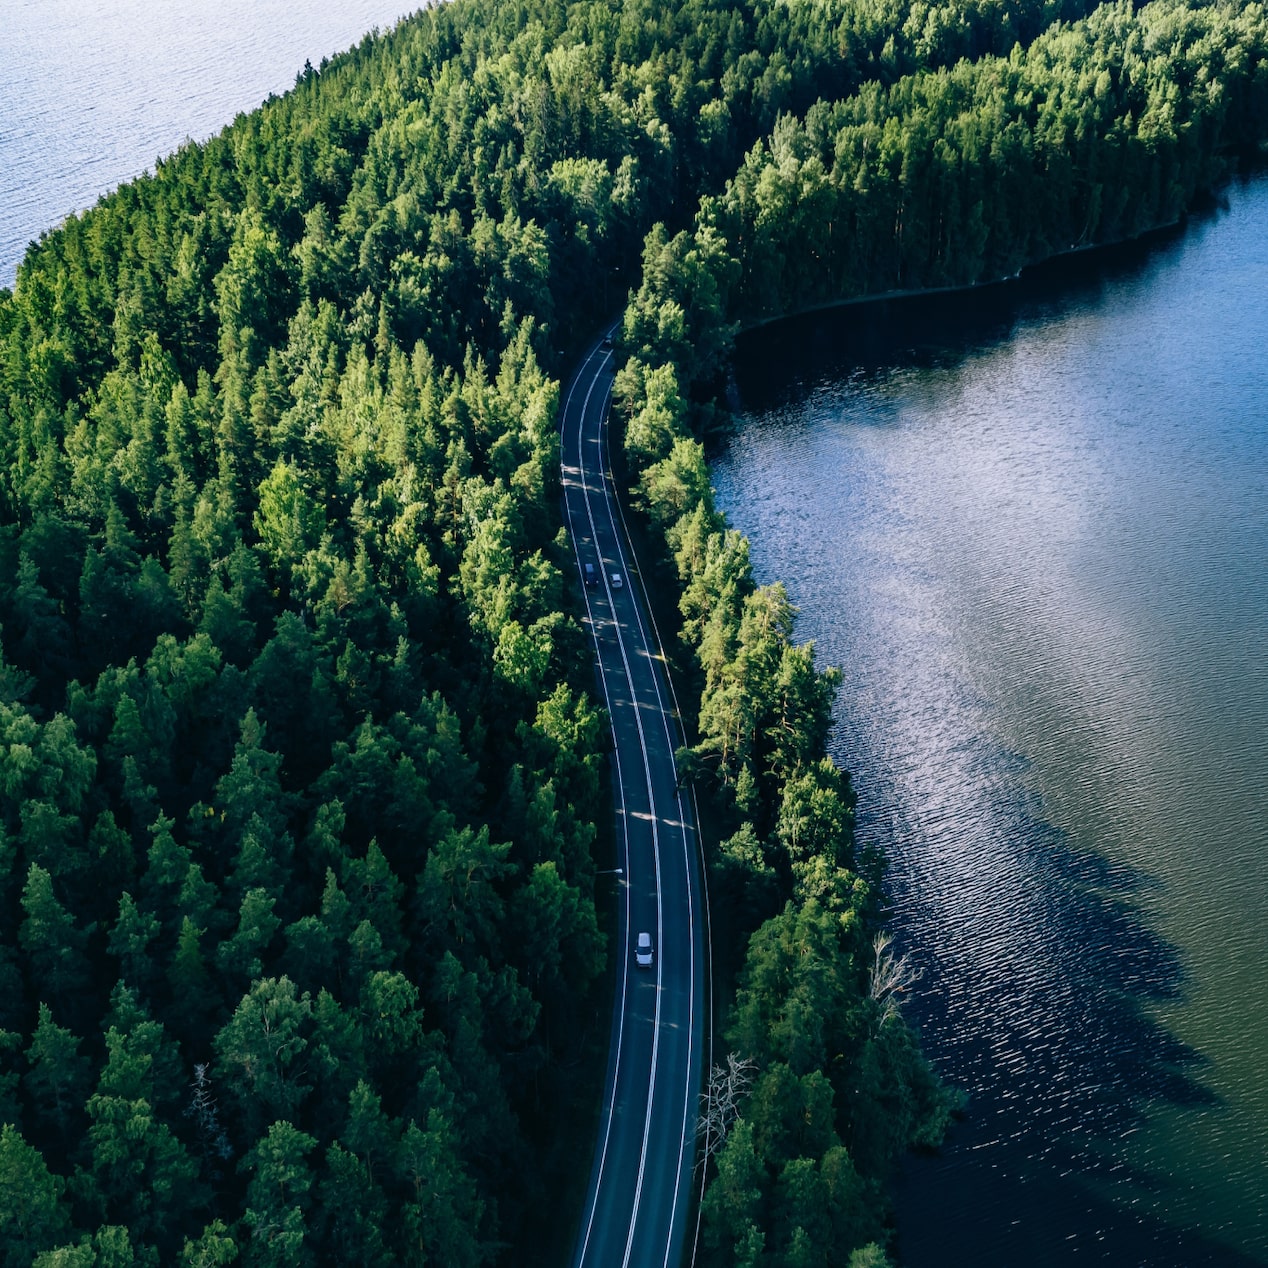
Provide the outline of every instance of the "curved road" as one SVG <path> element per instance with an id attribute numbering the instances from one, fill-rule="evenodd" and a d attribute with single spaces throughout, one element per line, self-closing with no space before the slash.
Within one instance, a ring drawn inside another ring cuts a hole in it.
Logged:
<path id="1" fill-rule="evenodd" d="M 607 447 L 607 417 L 613 374 L 613 353 L 596 344 L 583 361 L 566 394 L 562 414 L 562 469 L 565 512 L 581 576 L 589 563 L 597 573 L 583 591 L 614 742 L 614 793 L 619 863 L 622 869 L 615 962 L 618 979 L 603 1114 L 573 1262 L 575 1268 L 678 1268 L 683 1258 L 689 1215 L 705 1025 L 704 965 L 705 927 L 696 825 L 690 799 L 678 789 L 673 752 L 681 742 L 670 687 L 611 479 Z M 639 931 L 651 932 L 655 955 L 650 969 L 636 966 L 633 943 Z"/>

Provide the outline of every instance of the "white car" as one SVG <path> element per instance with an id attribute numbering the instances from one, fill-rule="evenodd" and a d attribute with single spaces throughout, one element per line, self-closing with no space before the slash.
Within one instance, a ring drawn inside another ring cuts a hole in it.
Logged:
<path id="1" fill-rule="evenodd" d="M 640 932 L 637 936 L 635 952 L 636 965 L 641 968 L 650 968 L 653 963 L 653 949 L 651 935 L 647 932 Z"/>
<path id="2" fill-rule="evenodd" d="M 623 587 L 624 584 L 621 572 L 611 572 L 610 577 L 611 585 L 613 589 L 619 589 Z"/>

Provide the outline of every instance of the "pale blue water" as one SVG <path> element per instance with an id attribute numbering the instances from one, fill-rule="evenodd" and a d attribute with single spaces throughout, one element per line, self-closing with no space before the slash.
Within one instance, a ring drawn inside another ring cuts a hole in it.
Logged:
<path id="1" fill-rule="evenodd" d="M 1227 206 L 1152 248 L 1063 263 L 1043 276 L 987 293 L 847 311 L 754 336 L 738 358 L 748 410 L 713 468 L 722 506 L 752 541 L 756 571 L 785 581 L 824 660 L 846 669 L 831 751 L 858 776 L 861 834 L 889 850 L 894 927 L 925 973 L 910 1009 L 940 1070 L 972 1094 L 969 1115 L 940 1156 L 906 1168 L 899 1207 L 899 1245 L 906 1267 L 1268 1264 L 1268 180 L 1230 190 Z"/>
<path id="2" fill-rule="evenodd" d="M 385 30 L 418 5 L 408 0 L 0 0 L 0 287 L 12 285 L 18 263 L 28 243 L 70 214 L 92 205 L 100 195 L 145 170 L 188 138 L 202 140 L 217 132 L 235 116 L 293 85 L 306 60 L 314 64 L 355 44 L 374 26 Z"/>

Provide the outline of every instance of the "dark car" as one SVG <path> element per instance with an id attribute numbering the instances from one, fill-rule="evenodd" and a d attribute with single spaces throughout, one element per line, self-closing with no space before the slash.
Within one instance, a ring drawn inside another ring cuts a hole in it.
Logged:
<path id="1" fill-rule="evenodd" d="M 583 568 L 585 585 L 590 588 L 595 588 L 598 584 L 598 572 L 592 563 L 585 563 Z"/>

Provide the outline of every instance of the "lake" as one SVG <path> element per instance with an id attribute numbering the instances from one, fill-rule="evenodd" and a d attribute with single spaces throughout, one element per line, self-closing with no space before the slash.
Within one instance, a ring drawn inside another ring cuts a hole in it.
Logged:
<path id="1" fill-rule="evenodd" d="M 390 29 L 402 14 L 418 7 L 407 0 L 101 0 L 3 0 L 0 23 L 5 65 L 0 77 L 0 287 L 10 286 L 28 243 L 72 213 L 90 207 L 100 195 L 153 166 L 188 138 L 203 140 L 221 130 L 234 116 L 291 87 L 307 59 L 317 66 L 323 58 L 352 46 L 371 28 Z"/>
<path id="2" fill-rule="evenodd" d="M 743 412 L 712 466 L 721 506 L 749 538 L 759 579 L 784 581 L 823 662 L 845 668 L 830 751 L 858 780 L 860 838 L 887 849 L 893 929 L 923 973 L 907 1009 L 939 1071 L 971 1095 L 967 1114 L 940 1154 L 905 1166 L 898 1199 L 899 1250 L 906 1268 L 1094 1263 L 1183 1266 L 1268 1264 L 1268 367 L 1268 180 L 1238 183 L 1182 232 L 1124 249 L 1062 261 L 1012 284 L 963 294 L 845 308 L 749 334 L 737 359 Z"/>

